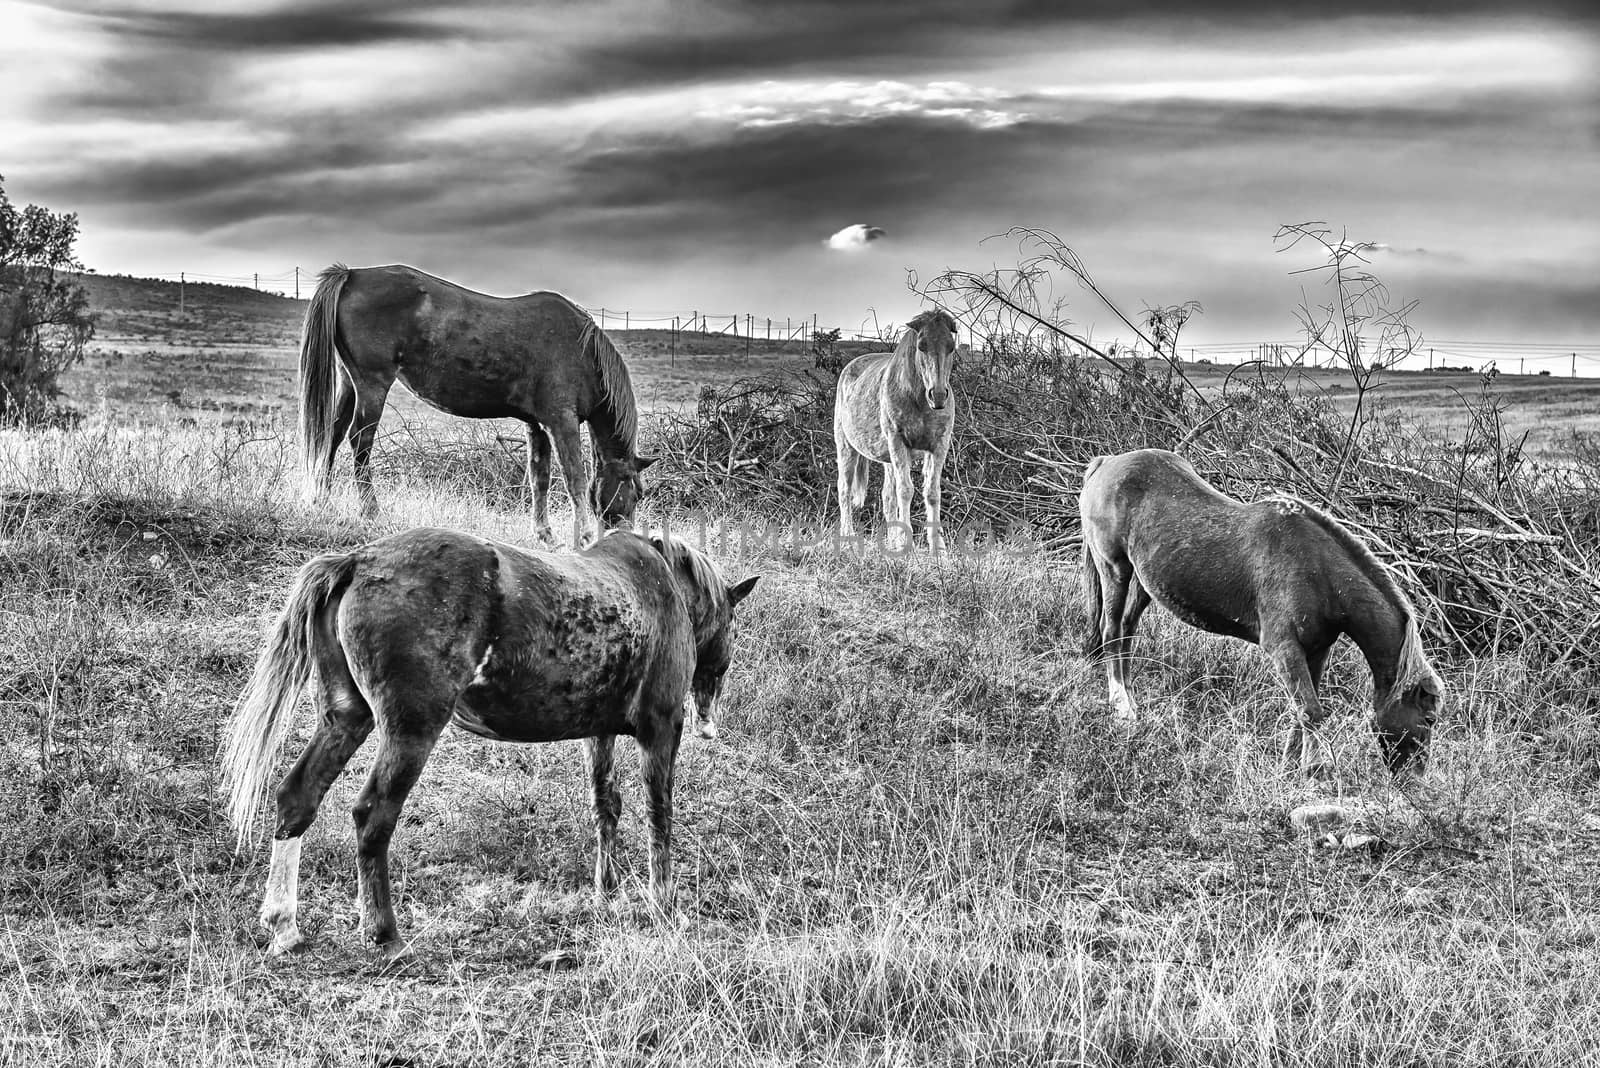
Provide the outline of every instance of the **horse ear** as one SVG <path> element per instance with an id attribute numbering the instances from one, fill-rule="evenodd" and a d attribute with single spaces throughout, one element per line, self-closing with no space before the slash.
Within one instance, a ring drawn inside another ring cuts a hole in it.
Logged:
<path id="1" fill-rule="evenodd" d="M 942 309 L 937 313 L 953 335 L 957 332 L 958 324 L 954 317 L 948 312 Z"/>
<path id="2" fill-rule="evenodd" d="M 649 539 L 651 545 L 660 553 L 665 557 L 667 554 L 667 549 L 665 539 L 660 535 L 652 535 Z"/>
<path id="3" fill-rule="evenodd" d="M 734 607 L 752 592 L 761 576 L 752 576 L 727 589 L 727 596 L 730 608 Z"/>
<path id="4" fill-rule="evenodd" d="M 657 462 L 660 457 L 654 457 L 638 456 L 635 461 L 636 471 L 641 472 Z"/>

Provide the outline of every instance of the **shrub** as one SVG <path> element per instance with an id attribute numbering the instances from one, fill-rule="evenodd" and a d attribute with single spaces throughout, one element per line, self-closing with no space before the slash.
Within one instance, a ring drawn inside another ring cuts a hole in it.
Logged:
<path id="1" fill-rule="evenodd" d="M 94 331 L 86 294 L 66 273 L 78 269 L 73 250 L 78 228 L 75 214 L 56 214 L 34 204 L 18 211 L 0 185 L 0 422 L 10 423 L 36 421 L 52 414 L 51 403 L 59 395 L 58 376 L 82 358 L 84 347 Z"/>

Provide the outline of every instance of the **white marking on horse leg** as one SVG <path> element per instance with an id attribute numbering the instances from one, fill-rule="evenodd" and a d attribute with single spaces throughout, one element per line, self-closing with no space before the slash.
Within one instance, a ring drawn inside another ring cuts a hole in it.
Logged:
<path id="1" fill-rule="evenodd" d="M 1113 665 L 1108 662 L 1107 673 L 1109 700 L 1112 705 L 1112 718 L 1115 725 L 1122 728 L 1132 727 L 1136 722 L 1137 718 L 1135 705 L 1125 687 L 1116 677 Z"/>
<path id="2" fill-rule="evenodd" d="M 297 884 L 302 838 L 273 840 L 270 872 L 260 914 L 260 923 L 273 934 L 272 954 L 281 954 L 296 948 L 303 940 L 297 925 Z"/>

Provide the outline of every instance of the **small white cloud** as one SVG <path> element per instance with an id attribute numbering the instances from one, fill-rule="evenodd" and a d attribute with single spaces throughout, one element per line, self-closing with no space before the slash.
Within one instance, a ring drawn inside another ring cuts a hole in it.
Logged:
<path id="1" fill-rule="evenodd" d="M 851 251 L 864 248 L 871 243 L 887 236 L 887 231 L 880 227 L 857 223 L 846 227 L 831 235 L 824 243 L 828 248 L 843 251 Z"/>

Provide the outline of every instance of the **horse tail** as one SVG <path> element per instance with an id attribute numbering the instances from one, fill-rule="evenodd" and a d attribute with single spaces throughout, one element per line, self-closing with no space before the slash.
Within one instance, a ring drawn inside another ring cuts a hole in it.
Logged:
<path id="1" fill-rule="evenodd" d="M 1101 622 L 1103 610 L 1103 594 L 1098 570 L 1091 547 L 1087 529 L 1083 522 L 1082 509 L 1083 494 L 1080 496 L 1081 581 L 1088 614 L 1088 627 L 1083 648 L 1083 655 L 1088 658 L 1096 658 L 1103 646 L 1103 632 Z M 1104 456 L 1096 456 L 1089 461 L 1085 469 L 1084 479 L 1085 485 L 1104 460 Z"/>
<path id="2" fill-rule="evenodd" d="M 350 584 L 357 559 L 348 553 L 318 556 L 302 567 L 232 715 L 222 766 L 227 811 L 241 847 L 250 842 L 255 815 L 266 792 L 267 776 L 291 726 L 293 709 L 309 682 L 313 667 L 314 624 L 318 615 Z"/>
<path id="3" fill-rule="evenodd" d="M 866 460 L 857 454 L 852 454 L 848 461 L 849 494 L 852 506 L 856 508 L 862 507 L 865 503 L 870 475 L 870 469 Z"/>
<path id="4" fill-rule="evenodd" d="M 325 474 L 337 445 L 333 439 L 334 401 L 337 385 L 336 337 L 338 300 L 351 271 L 347 266 L 337 263 L 320 272 L 319 282 L 308 307 L 303 328 L 299 366 L 300 388 L 300 441 L 308 491 L 314 496 L 324 487 Z"/>
<path id="5" fill-rule="evenodd" d="M 630 456 L 637 454 L 637 409 L 630 377 L 625 363 L 620 353 L 592 317 L 586 317 L 587 321 L 580 335 L 580 348 L 584 356 L 596 370 L 600 379 L 602 399 L 611 416 L 612 432 L 626 448 Z"/>

